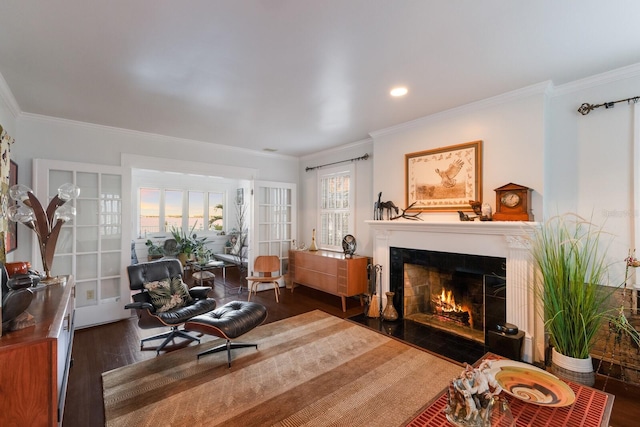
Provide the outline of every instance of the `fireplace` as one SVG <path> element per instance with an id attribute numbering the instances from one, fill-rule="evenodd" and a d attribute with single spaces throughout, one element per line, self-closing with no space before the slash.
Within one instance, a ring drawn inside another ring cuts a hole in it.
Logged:
<path id="1" fill-rule="evenodd" d="M 495 330 L 495 325 L 506 321 L 506 258 L 391 247 L 390 252 L 390 290 L 395 292 L 394 301 L 400 316 L 483 344 L 487 341 L 488 330 Z"/>
<path id="2" fill-rule="evenodd" d="M 425 265 L 420 256 L 418 261 L 393 263 L 392 248 L 413 251 L 426 251 L 432 253 L 429 257 L 446 255 L 444 259 L 445 267 L 456 274 L 455 280 L 467 283 L 472 280 L 482 282 L 485 306 L 482 332 L 477 330 L 476 308 L 470 308 L 470 323 L 474 325 L 470 334 L 475 334 L 477 341 L 486 340 L 486 325 L 496 325 L 500 320 L 517 325 L 525 334 L 522 355 L 523 361 L 532 362 L 544 360 L 544 337 L 542 321 L 536 316 L 536 300 L 533 293 L 534 269 L 527 247 L 527 237 L 532 231 L 536 223 L 510 222 L 444 222 L 396 221 L 366 221 L 374 232 L 373 251 L 373 262 L 382 266 L 382 291 L 394 290 L 394 305 L 401 316 L 414 314 L 404 304 L 405 296 L 404 281 L 406 264 L 429 269 L 433 264 Z M 460 268 L 449 268 L 447 263 L 451 263 L 458 255 L 466 257 Z M 505 307 L 499 311 L 491 307 L 487 309 L 487 300 L 495 297 L 496 301 L 488 301 Z M 453 290 L 453 295 L 458 303 L 458 297 Z"/>

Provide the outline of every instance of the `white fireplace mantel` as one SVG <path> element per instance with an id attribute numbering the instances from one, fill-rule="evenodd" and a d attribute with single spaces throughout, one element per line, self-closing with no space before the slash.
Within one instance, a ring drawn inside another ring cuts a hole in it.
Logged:
<path id="1" fill-rule="evenodd" d="M 529 222 L 477 222 L 473 221 L 457 222 L 433 222 L 404 220 L 380 221 L 370 220 L 366 222 L 374 232 L 373 247 L 373 263 L 382 266 L 382 292 L 389 291 L 389 273 L 390 269 L 389 248 L 394 247 L 506 258 L 507 269 L 507 294 L 506 321 L 516 325 L 525 332 L 525 341 L 523 351 L 523 360 L 530 362 L 544 360 L 544 335 L 542 322 L 536 314 L 536 301 L 533 290 L 534 268 L 528 249 L 528 240 L 538 223 Z"/>

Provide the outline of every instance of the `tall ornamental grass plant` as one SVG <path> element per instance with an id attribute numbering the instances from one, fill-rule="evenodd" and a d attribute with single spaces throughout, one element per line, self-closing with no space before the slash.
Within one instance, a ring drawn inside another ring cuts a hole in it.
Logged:
<path id="1" fill-rule="evenodd" d="M 608 266 L 606 260 L 606 252 L 612 240 L 601 228 L 575 214 L 564 214 L 553 217 L 541 225 L 534 233 L 531 247 L 532 255 L 540 273 L 536 288 L 543 303 L 542 314 L 550 341 L 556 351 L 566 356 L 581 359 L 585 359 L 589 357 L 593 339 L 601 327 L 607 322 L 617 323 L 619 319 L 618 311 L 611 308 L 609 300 L 616 287 L 599 286 L 608 284 Z"/>

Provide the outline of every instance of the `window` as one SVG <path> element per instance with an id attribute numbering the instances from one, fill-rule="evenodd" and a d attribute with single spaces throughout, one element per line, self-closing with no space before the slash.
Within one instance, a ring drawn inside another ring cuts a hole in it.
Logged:
<path id="1" fill-rule="evenodd" d="M 351 234 L 354 228 L 353 224 L 354 220 L 353 209 L 354 170 L 353 165 L 340 168 L 334 168 L 319 172 L 318 178 L 319 210 L 319 221 L 317 237 L 319 246 L 326 249 L 342 250 L 342 239 L 347 234 Z"/>
<path id="2" fill-rule="evenodd" d="M 139 238 L 146 238 L 148 234 L 169 232 L 173 228 L 200 231 L 224 231 L 224 221 L 223 204 L 225 197 L 225 192 L 185 191 L 181 190 L 150 188 L 139 188 Z"/>
<path id="3" fill-rule="evenodd" d="M 140 188 L 139 207 L 139 212 L 140 216 L 139 225 L 139 234 L 141 237 L 152 233 L 156 233 L 160 231 L 160 190 L 156 189 Z"/>

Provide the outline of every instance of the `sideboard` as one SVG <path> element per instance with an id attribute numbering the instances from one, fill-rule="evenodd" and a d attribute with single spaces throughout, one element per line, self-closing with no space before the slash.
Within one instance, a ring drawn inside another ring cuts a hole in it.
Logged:
<path id="1" fill-rule="evenodd" d="M 67 275 L 61 283 L 45 285 L 34 291 L 34 299 L 26 311 L 34 317 L 35 325 L 18 330 L 4 333 L 0 339 L 0 425 L 5 426 L 19 425 L 30 426 L 58 426 L 62 421 L 71 356 L 74 330 L 75 296 L 75 289 L 73 277 Z"/>
<path id="2" fill-rule="evenodd" d="M 370 258 L 356 255 L 352 258 L 347 258 L 341 253 L 321 250 L 317 251 L 299 251 L 291 250 L 289 254 L 289 274 L 293 283 L 306 286 L 334 295 L 341 297 L 343 312 L 346 312 L 346 297 L 361 295 L 367 292 L 368 281 L 367 276 L 367 266 Z"/>

